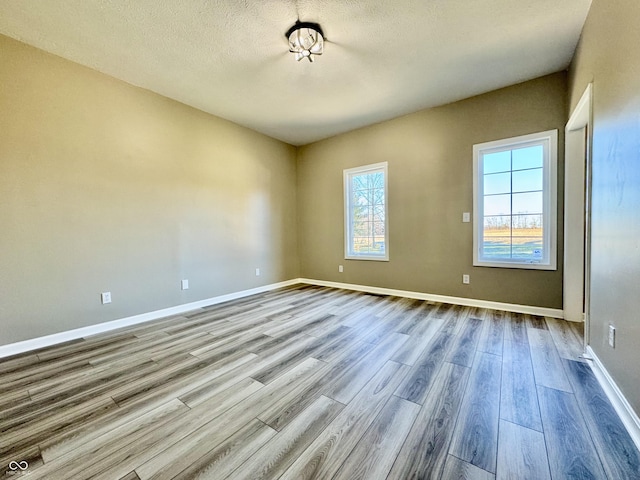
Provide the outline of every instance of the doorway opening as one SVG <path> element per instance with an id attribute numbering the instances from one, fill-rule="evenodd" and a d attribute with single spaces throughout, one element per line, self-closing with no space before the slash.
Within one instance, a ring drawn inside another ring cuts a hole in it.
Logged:
<path id="1" fill-rule="evenodd" d="M 590 82 L 572 114 L 565 128 L 565 178 L 564 201 L 564 260 L 563 305 L 565 319 L 569 321 L 584 322 L 584 335 L 585 349 L 589 342 L 589 310 L 590 264 L 591 202 L 591 148 L 592 126 L 592 85 Z"/>

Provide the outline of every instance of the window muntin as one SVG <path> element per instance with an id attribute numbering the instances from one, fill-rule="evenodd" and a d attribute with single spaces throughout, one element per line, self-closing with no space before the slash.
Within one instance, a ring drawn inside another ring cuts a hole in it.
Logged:
<path id="1" fill-rule="evenodd" d="M 557 130 L 545 132 L 475 145 L 474 150 L 474 265 L 481 266 L 542 269 L 556 269 Z"/>
<path id="2" fill-rule="evenodd" d="M 345 212 L 345 259 L 374 260 L 388 260 L 387 190 L 387 162 L 344 170 Z"/>

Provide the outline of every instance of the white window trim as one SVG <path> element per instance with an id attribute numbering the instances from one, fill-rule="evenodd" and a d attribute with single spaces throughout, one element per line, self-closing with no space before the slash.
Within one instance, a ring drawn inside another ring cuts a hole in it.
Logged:
<path id="1" fill-rule="evenodd" d="M 344 208 L 344 216 L 345 228 L 344 233 L 345 259 L 352 260 L 389 261 L 389 234 L 388 211 L 388 162 L 383 162 L 347 169 L 343 172 Z M 384 171 L 385 217 L 385 252 L 384 256 L 380 255 L 361 254 L 359 255 L 351 254 L 349 250 L 350 244 L 350 240 L 352 237 L 352 226 L 350 221 L 351 201 L 351 193 L 350 177 L 355 174 L 361 174 L 380 169 Z"/>
<path id="2" fill-rule="evenodd" d="M 473 209 L 474 213 L 473 230 L 473 266 L 547 270 L 557 270 L 557 174 L 558 130 L 550 130 L 543 132 L 531 134 L 474 145 L 473 150 Z M 538 143 L 542 141 L 547 142 L 548 155 L 546 156 L 543 171 L 543 216 L 545 224 L 544 233 L 545 246 L 548 245 L 548 256 L 542 263 L 532 263 L 508 261 L 488 261 L 480 259 L 480 249 L 482 245 L 483 227 L 483 209 L 479 202 L 483 195 L 484 184 L 478 180 L 482 175 L 479 162 L 481 153 L 504 151 L 523 146 L 527 143 Z"/>

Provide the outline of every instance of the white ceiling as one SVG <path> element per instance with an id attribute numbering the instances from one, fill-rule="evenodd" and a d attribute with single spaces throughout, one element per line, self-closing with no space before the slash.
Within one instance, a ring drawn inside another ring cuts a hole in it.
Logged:
<path id="1" fill-rule="evenodd" d="M 297 146 L 435 105 L 440 105 L 565 69 L 571 60 L 592 0 L 63 0 L 1 0 L 0 5 L 0 32 L 29 44 Z M 312 64 L 307 61 L 296 62 L 289 50 L 284 33 L 297 19 L 320 23 L 326 36 L 325 53 Z"/>

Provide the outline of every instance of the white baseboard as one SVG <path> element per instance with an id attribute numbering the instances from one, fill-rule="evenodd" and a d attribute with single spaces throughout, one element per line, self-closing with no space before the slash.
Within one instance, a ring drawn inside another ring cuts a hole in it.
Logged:
<path id="1" fill-rule="evenodd" d="M 302 278 L 298 278 L 263 286 L 164 309 L 58 333 L 6 345 L 0 346 L 0 358 L 6 357 L 101 333 L 182 313 L 204 307 L 300 283 L 338 288 L 385 295 L 390 295 L 468 306 L 493 309 L 558 318 L 563 318 L 563 310 L 496 302 L 458 297 L 446 296 L 345 283 L 332 282 Z"/>
<path id="2" fill-rule="evenodd" d="M 397 296 L 459 305 L 501 310 L 563 319 L 563 311 L 558 309 L 522 305 L 488 301 L 468 298 L 439 295 L 369 286 L 301 278 L 299 281 L 307 284 L 345 289 L 377 294 Z"/>
<path id="3" fill-rule="evenodd" d="M 587 354 L 592 357 L 593 361 L 589 363 L 598 381 L 605 392 L 636 446 L 640 451 L 640 419 L 619 388 L 604 366 L 591 347 L 587 345 Z"/>
<path id="4" fill-rule="evenodd" d="M 299 278 L 276 283 L 219 296 L 199 301 L 115 320 L 76 329 L 0 346 L 0 358 L 18 354 L 93 335 L 174 315 L 178 315 L 192 310 L 244 297 L 296 284 L 301 283 Z"/>

